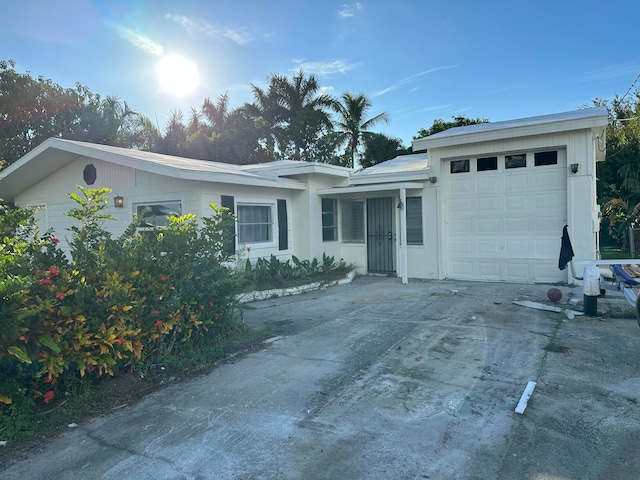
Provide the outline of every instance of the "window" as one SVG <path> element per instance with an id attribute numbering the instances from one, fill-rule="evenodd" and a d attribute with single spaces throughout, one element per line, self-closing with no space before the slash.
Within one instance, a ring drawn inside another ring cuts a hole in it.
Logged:
<path id="1" fill-rule="evenodd" d="M 556 165 L 558 163 L 557 158 L 557 151 L 548 151 L 546 152 L 536 152 L 534 155 L 534 166 Z"/>
<path id="2" fill-rule="evenodd" d="M 423 244 L 422 206 L 422 197 L 406 197 L 406 227 L 407 245 L 419 245 Z"/>
<path id="3" fill-rule="evenodd" d="M 497 170 L 497 157 L 488 157 L 484 158 L 477 158 L 477 171 Z"/>
<path id="4" fill-rule="evenodd" d="M 322 237 L 323 241 L 338 241 L 337 209 L 337 200 L 322 198 Z"/>
<path id="5" fill-rule="evenodd" d="M 342 200 L 342 241 L 346 243 L 364 243 L 364 201 L 354 201 Z"/>
<path id="6" fill-rule="evenodd" d="M 271 205 L 237 205 L 238 236 L 238 240 L 240 244 L 264 243 L 273 241 L 273 217 Z"/>
<path id="7" fill-rule="evenodd" d="M 470 160 L 467 159 L 463 160 L 455 160 L 450 162 L 450 171 L 452 174 L 459 173 L 469 172 L 470 170 L 469 165 L 469 161 Z"/>
<path id="8" fill-rule="evenodd" d="M 509 155 L 505 156 L 505 167 L 506 169 L 526 167 L 526 154 L 517 154 L 515 155 Z"/>
<path id="9" fill-rule="evenodd" d="M 170 201 L 166 202 L 152 202 L 135 205 L 136 213 L 139 223 L 140 228 L 164 227 L 168 225 L 168 217 L 175 216 L 182 216 L 182 209 L 181 202 L 177 201 Z"/>

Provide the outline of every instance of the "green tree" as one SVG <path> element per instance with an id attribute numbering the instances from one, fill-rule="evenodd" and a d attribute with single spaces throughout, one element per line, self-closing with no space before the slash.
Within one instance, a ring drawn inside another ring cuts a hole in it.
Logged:
<path id="1" fill-rule="evenodd" d="M 374 126 L 381 123 L 388 123 L 389 119 L 387 114 L 384 112 L 367 119 L 368 113 L 371 107 L 371 102 L 362 94 L 343 93 L 339 101 L 334 103 L 334 107 L 337 113 L 338 117 L 334 124 L 336 130 L 343 143 L 346 143 L 346 154 L 350 159 L 348 167 L 356 167 L 356 159 L 360 157 L 359 146 L 361 145 L 364 136 L 371 133 L 369 129 Z"/>
<path id="2" fill-rule="evenodd" d="M 20 73 L 15 70 L 15 62 L 10 61 L 0 61 L 0 158 L 9 165 L 36 147 L 48 138 L 54 137 L 127 147 L 132 146 L 131 128 L 137 114 L 127 104 L 112 96 L 103 98 L 78 83 L 72 88 L 65 88 L 41 76 L 37 78 L 32 77 L 30 73 Z"/>
<path id="3" fill-rule="evenodd" d="M 616 96 L 610 102 L 599 98 L 593 101 L 594 106 L 607 106 L 611 120 L 605 132 L 601 133 L 603 139 L 597 143 L 598 148 L 604 148 L 604 138 L 606 134 L 606 161 L 597 163 L 598 197 L 607 228 L 602 231 L 604 243 L 614 243 L 628 248 L 628 236 L 624 234 L 628 226 L 639 226 L 640 220 L 640 92 L 636 91 L 629 98 Z"/>
<path id="4" fill-rule="evenodd" d="M 366 168 L 394 158 L 399 155 L 403 155 L 410 152 L 404 148 L 400 139 L 387 136 L 383 134 L 375 133 L 369 133 L 363 137 L 364 143 L 364 153 L 360 161 L 362 167 Z"/>
<path id="5" fill-rule="evenodd" d="M 441 119 L 435 119 L 432 125 L 429 129 L 420 128 L 416 136 L 413 137 L 414 140 L 435 134 L 451 128 L 477 124 L 488 123 L 489 119 L 480 118 L 470 119 L 463 115 L 453 116 L 453 121 L 448 122 Z"/>
<path id="6" fill-rule="evenodd" d="M 320 87 L 318 79 L 315 75 L 306 76 L 302 70 L 290 79 L 283 75 L 273 74 L 270 79 L 269 93 L 280 108 L 277 113 L 278 127 L 282 127 L 283 135 L 279 136 L 281 152 L 295 160 L 312 160 L 307 153 L 324 133 L 331 131 L 333 127 L 330 116 L 329 110 L 335 106 L 335 100 L 330 95 L 320 94 Z"/>

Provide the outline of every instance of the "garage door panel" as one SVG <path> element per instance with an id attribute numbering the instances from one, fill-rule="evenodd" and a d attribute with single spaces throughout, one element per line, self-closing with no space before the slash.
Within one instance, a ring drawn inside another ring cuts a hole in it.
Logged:
<path id="1" fill-rule="evenodd" d="M 530 262 L 526 261 L 522 261 L 518 262 L 511 262 L 505 264 L 505 277 L 506 277 L 513 281 L 519 281 L 526 282 L 532 280 L 532 275 Z"/>
<path id="2" fill-rule="evenodd" d="M 535 281 L 540 282 L 552 283 L 564 279 L 566 280 L 563 273 L 558 269 L 557 260 L 544 260 L 540 259 L 534 263 L 534 271 L 533 273 Z"/>
<path id="3" fill-rule="evenodd" d="M 509 195 L 504 197 L 505 201 L 505 208 L 504 206 L 505 211 L 514 211 L 521 212 L 528 209 L 530 200 L 529 195 L 525 194 L 521 195 Z"/>
<path id="4" fill-rule="evenodd" d="M 503 226 L 502 218 L 479 218 L 476 220 L 477 224 L 477 234 L 489 234 L 493 235 L 497 233 L 503 232 Z"/>
<path id="5" fill-rule="evenodd" d="M 476 204 L 478 213 L 496 213 L 502 211 L 503 207 L 503 198 L 498 196 L 491 196 L 489 197 L 479 197 Z"/>
<path id="6" fill-rule="evenodd" d="M 535 194 L 534 201 L 534 209 L 537 210 L 553 209 L 555 211 L 563 206 L 561 205 L 566 205 L 566 194 L 561 194 L 557 192 L 551 192 L 547 193 L 539 193 Z"/>
<path id="7" fill-rule="evenodd" d="M 499 190 L 501 190 L 499 185 L 500 181 L 500 178 L 494 175 L 489 176 L 477 177 L 476 190 L 477 193 L 493 193 Z"/>
<path id="8" fill-rule="evenodd" d="M 521 192 L 529 189 L 529 176 L 526 174 L 511 174 L 509 173 L 505 175 L 504 184 L 505 182 L 505 192 Z"/>
<path id="9" fill-rule="evenodd" d="M 471 255 L 475 253 L 473 247 L 475 242 L 470 239 L 466 240 L 455 240 L 450 243 L 450 249 L 451 254 L 455 256 L 460 255 Z"/>
<path id="10" fill-rule="evenodd" d="M 530 231 L 529 223 L 529 219 L 526 217 L 508 217 L 504 219 L 505 225 L 505 233 L 510 234 L 514 234 L 521 235 L 526 234 Z"/>
<path id="11" fill-rule="evenodd" d="M 480 239 L 476 241 L 477 247 L 477 255 L 501 255 L 501 243 L 499 239 Z"/>
<path id="12" fill-rule="evenodd" d="M 556 238 L 541 239 L 539 238 L 534 241 L 532 252 L 533 256 L 537 258 L 541 258 L 558 257 L 560 248 L 560 240 Z"/>
<path id="13" fill-rule="evenodd" d="M 467 236 L 475 232 L 474 231 L 473 227 L 475 223 L 475 219 L 463 219 L 461 220 L 451 220 L 448 225 L 448 230 L 453 234 L 453 238 L 461 238 L 466 234 Z"/>
<path id="14" fill-rule="evenodd" d="M 471 172 L 450 175 L 448 165 L 444 170 L 446 232 L 445 236 L 447 247 L 446 271 L 448 278 L 493 280 L 500 281 L 553 282 L 566 278 L 566 273 L 558 270 L 557 265 L 562 228 L 566 217 L 566 168 L 560 165 L 536 167 L 531 160 L 526 167 L 506 170 L 499 156 L 497 171 L 475 172 L 475 162 L 471 162 Z"/>
<path id="15" fill-rule="evenodd" d="M 505 254 L 508 256 L 525 257 L 529 255 L 531 245 L 529 239 L 505 239 Z"/>
<path id="16" fill-rule="evenodd" d="M 475 202 L 470 198 L 457 198 L 452 200 L 449 207 L 450 209 L 450 213 L 454 215 L 460 213 L 466 215 L 470 212 L 475 211 Z"/>
<path id="17" fill-rule="evenodd" d="M 454 176 L 452 176 L 451 186 L 452 188 L 452 196 L 467 195 L 471 193 L 475 193 L 473 187 L 474 183 L 472 179 L 462 173 L 462 178 Z"/>
<path id="18" fill-rule="evenodd" d="M 493 261 L 487 260 L 485 261 L 478 261 L 478 276 L 484 279 L 497 281 L 501 279 L 500 261 Z"/>
<path id="19" fill-rule="evenodd" d="M 553 171 L 533 174 L 533 187 L 537 190 L 556 190 L 563 187 L 563 180 L 566 185 L 566 178 L 564 175 L 564 169 L 561 176 L 561 172 L 555 170 Z"/>
<path id="20" fill-rule="evenodd" d="M 562 232 L 562 228 L 564 225 L 564 220 L 555 216 L 543 215 L 539 215 L 534 217 L 534 231 L 539 235 L 553 235 L 560 236 Z"/>
<path id="21" fill-rule="evenodd" d="M 450 263 L 451 276 L 452 278 L 467 279 L 472 279 L 477 278 L 473 269 L 473 262 L 452 260 Z"/>

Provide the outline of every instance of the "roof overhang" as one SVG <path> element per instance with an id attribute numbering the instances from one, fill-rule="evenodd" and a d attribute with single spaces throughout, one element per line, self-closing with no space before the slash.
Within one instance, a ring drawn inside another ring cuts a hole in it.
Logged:
<path id="1" fill-rule="evenodd" d="M 287 178 L 267 177 L 254 173 L 244 171 L 236 165 L 222 164 L 214 162 L 191 160 L 139 151 L 52 138 L 44 142 L 10 166 L 0 172 L 0 197 L 7 201 L 13 201 L 17 195 L 51 175 L 61 168 L 79 158 L 95 159 L 164 176 L 187 180 L 298 190 L 305 190 L 308 186 L 303 182 Z"/>
<path id="2" fill-rule="evenodd" d="M 453 128 L 430 136 L 415 140 L 412 145 L 414 150 L 420 150 L 491 141 L 519 137 L 523 137 L 568 131 L 606 127 L 608 123 L 608 110 L 604 107 L 598 107 L 569 112 L 505 121 L 480 124 Z"/>
<path id="3" fill-rule="evenodd" d="M 340 187 L 336 187 L 320 189 L 316 191 L 319 196 L 334 196 L 344 194 L 397 191 L 404 189 L 408 190 L 413 189 L 424 189 L 424 183 L 418 182 L 399 182 L 397 183 L 371 184 L 363 185 L 355 185 Z"/>

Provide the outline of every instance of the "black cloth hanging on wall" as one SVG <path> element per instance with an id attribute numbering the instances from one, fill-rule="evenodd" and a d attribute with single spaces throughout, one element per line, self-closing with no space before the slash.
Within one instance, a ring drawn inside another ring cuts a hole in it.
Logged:
<path id="1" fill-rule="evenodd" d="M 561 243 L 561 247 L 558 266 L 559 270 L 564 270 L 569 262 L 573 259 L 574 253 L 568 232 L 566 224 L 563 228 Z"/>

